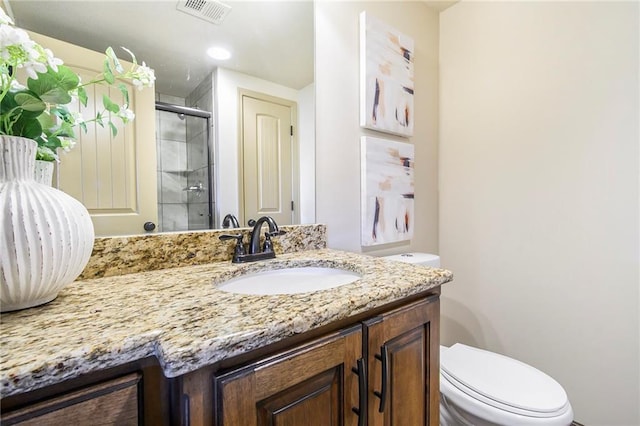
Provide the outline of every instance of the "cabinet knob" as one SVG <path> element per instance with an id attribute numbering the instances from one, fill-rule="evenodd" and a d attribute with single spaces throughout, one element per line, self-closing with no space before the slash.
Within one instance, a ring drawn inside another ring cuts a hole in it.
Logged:
<path id="1" fill-rule="evenodd" d="M 151 231 L 155 230 L 156 226 L 155 223 L 148 221 L 149 222 L 145 222 L 143 226 L 145 231 L 151 232 Z"/>

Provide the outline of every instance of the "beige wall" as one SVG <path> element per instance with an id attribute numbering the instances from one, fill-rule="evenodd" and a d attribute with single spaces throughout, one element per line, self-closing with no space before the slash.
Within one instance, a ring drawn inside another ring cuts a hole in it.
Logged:
<path id="1" fill-rule="evenodd" d="M 437 252 L 437 205 L 438 71 L 438 14 L 420 2 L 340 2 L 318 1 L 315 9 L 316 45 L 316 221 L 328 224 L 328 243 L 330 247 L 358 252 L 362 250 L 360 243 L 360 136 L 369 135 L 403 141 L 407 139 L 359 128 L 359 13 L 365 10 L 415 39 L 415 121 L 414 135 L 410 140 L 415 146 L 416 165 L 415 170 L 415 212 L 417 221 L 413 240 L 409 243 L 380 246 L 366 252 L 380 254 L 413 251 Z"/>
<path id="2" fill-rule="evenodd" d="M 461 2 L 444 11 L 440 17 L 441 122 L 440 147 L 440 252 L 444 266 L 454 271 L 455 281 L 443 289 L 443 343 L 464 342 L 509 355 L 538 367 L 557 379 L 567 390 L 578 421 L 591 425 L 640 425 L 639 290 L 639 112 L 638 2 Z"/>

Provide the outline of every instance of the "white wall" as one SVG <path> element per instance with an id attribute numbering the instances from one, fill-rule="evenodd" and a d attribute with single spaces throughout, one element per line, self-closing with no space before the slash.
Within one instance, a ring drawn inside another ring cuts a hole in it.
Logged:
<path id="1" fill-rule="evenodd" d="M 316 174 L 315 169 L 315 84 L 310 84 L 298 92 L 298 118 L 299 124 L 298 129 L 299 153 L 300 165 L 299 169 L 300 177 L 300 224 L 307 224 L 315 223 L 315 178 Z"/>
<path id="2" fill-rule="evenodd" d="M 454 271 L 455 281 L 443 288 L 443 343 L 464 342 L 506 354 L 538 367 L 558 380 L 567 389 L 577 420 L 588 425 L 640 425 L 639 288 L 639 72 L 638 2 L 461 2 L 442 12 L 440 19 L 441 120 L 440 125 L 440 250 L 443 266 Z"/>
<path id="3" fill-rule="evenodd" d="M 327 225 L 329 247 L 358 252 L 362 251 L 360 244 L 360 139 L 364 134 L 402 141 L 406 139 L 359 128 L 359 13 L 365 10 L 415 39 L 415 94 L 414 105 L 416 118 L 413 137 L 408 140 L 415 145 L 416 166 L 414 170 L 416 226 L 413 241 L 367 249 L 368 253 L 383 254 L 410 251 L 437 252 L 437 217 L 438 69 L 438 13 L 420 2 L 345 2 L 317 1 L 315 5 L 316 93 L 316 220 Z"/>
<path id="4" fill-rule="evenodd" d="M 222 68 L 218 68 L 214 73 L 216 109 L 216 149 L 217 169 L 215 173 L 218 184 L 216 198 L 218 211 L 221 205 L 223 209 L 217 212 L 216 217 L 220 218 L 229 213 L 239 216 L 239 190 L 238 185 L 239 171 L 238 167 L 239 155 L 238 125 L 239 121 L 239 104 L 238 89 L 245 89 L 297 102 L 299 111 L 298 121 L 298 129 L 304 123 L 311 121 L 308 117 L 313 114 L 313 96 L 308 94 L 310 90 L 313 95 L 313 89 L 308 87 L 301 90 L 301 97 L 297 90 L 280 85 L 244 74 Z M 313 153 L 314 139 L 307 134 L 312 130 L 307 129 L 303 132 L 304 137 L 299 138 L 300 151 L 308 155 Z M 310 221 L 314 211 L 313 200 L 306 199 L 304 204 L 305 210 L 301 212 L 301 216 Z M 300 187 L 308 187 L 313 185 L 314 174 L 306 173 L 301 175 Z"/>

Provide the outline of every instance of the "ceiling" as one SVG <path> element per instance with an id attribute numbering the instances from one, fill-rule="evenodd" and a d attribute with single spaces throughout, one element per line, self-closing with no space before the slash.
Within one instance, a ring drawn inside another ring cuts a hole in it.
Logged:
<path id="1" fill-rule="evenodd" d="M 109 46 L 113 46 L 120 59 L 129 59 L 128 54 L 117 47 L 122 45 L 133 51 L 139 62 L 143 61 L 155 70 L 157 78 L 156 90 L 164 94 L 185 97 L 217 66 L 234 70 L 299 90 L 314 81 L 313 2 L 309 0 L 299 1 L 250 1 L 222 0 L 232 8 L 222 24 L 218 25 L 177 10 L 178 0 L 138 0 L 132 1 L 96 0 L 71 1 L 43 0 L 3 0 L 6 12 L 12 13 L 17 26 L 94 50 L 103 51 Z M 207 57 L 206 50 L 215 44 L 220 45 L 232 51 L 233 57 L 225 62 Z"/>

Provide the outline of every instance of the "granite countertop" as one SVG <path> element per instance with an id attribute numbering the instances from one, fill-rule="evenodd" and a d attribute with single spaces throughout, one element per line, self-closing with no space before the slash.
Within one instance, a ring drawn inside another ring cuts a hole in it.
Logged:
<path id="1" fill-rule="evenodd" d="M 240 265 L 221 262 L 77 281 L 62 290 L 57 299 L 41 307 L 1 314 L 0 369 L 0 397 L 17 394 L 73 378 L 85 373 L 115 366 L 150 356 L 157 356 L 166 377 L 175 377 L 233 356 L 436 287 L 452 279 L 452 273 L 444 269 L 427 268 L 365 255 L 328 249 L 319 249 L 279 255 L 277 259 Z M 353 283 L 327 290 L 290 295 L 256 296 L 228 293 L 217 289 L 217 284 L 244 272 L 295 266 L 319 266 L 339 267 L 360 273 L 363 277 Z"/>

